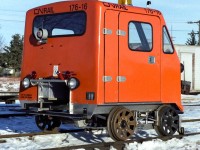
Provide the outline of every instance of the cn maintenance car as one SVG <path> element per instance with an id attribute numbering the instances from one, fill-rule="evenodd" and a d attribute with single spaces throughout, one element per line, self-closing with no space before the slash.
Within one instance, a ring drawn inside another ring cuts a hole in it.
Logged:
<path id="1" fill-rule="evenodd" d="M 140 127 L 147 129 L 152 128 L 156 130 L 159 135 L 164 136 L 172 135 L 176 132 L 182 133 L 183 128 L 181 127 L 179 114 L 183 113 L 183 107 L 181 104 L 180 63 L 171 40 L 163 17 L 160 11 L 148 8 L 142 8 L 133 6 L 129 1 L 120 0 L 118 4 L 93 0 L 80 0 L 76 1 L 65 1 L 49 4 L 32 9 L 27 12 L 26 19 L 20 91 L 19 98 L 23 107 L 31 113 L 36 115 L 35 120 L 38 127 L 42 130 L 52 130 L 60 126 L 62 122 L 72 123 L 83 128 L 106 128 L 111 138 L 117 141 L 129 139 L 136 131 Z"/>

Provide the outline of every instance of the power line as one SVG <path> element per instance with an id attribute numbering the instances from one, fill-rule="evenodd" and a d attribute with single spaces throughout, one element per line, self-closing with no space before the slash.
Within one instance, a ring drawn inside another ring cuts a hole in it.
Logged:
<path id="1" fill-rule="evenodd" d="M 10 20 L 4 19 L 0 19 L 1 21 L 10 22 L 21 22 L 19 23 L 24 22 L 26 21 L 18 20 Z"/>
<path id="2" fill-rule="evenodd" d="M 180 24 L 184 24 L 182 23 L 186 24 L 188 22 L 169 22 L 171 21 L 167 22 L 167 23 Z"/>
<path id="3" fill-rule="evenodd" d="M 174 31 L 177 32 L 190 32 L 190 30 L 186 30 L 182 29 L 184 30 L 170 30 L 174 32 Z"/>
<path id="4" fill-rule="evenodd" d="M 0 12 L 0 16 L 5 17 L 3 18 L 8 17 L 15 17 L 16 19 L 16 15 L 18 17 L 23 17 L 24 19 L 25 15 L 26 14 L 21 14 L 13 12 L 10 13 L 6 12 Z"/>
<path id="5" fill-rule="evenodd" d="M 10 17 L 11 17 L 15 16 L 16 18 L 16 16 L 21 18 L 24 17 L 22 18 L 26 17 L 24 15 L 16 14 L 4 14 L 0 13 L 0 17 L 5 17 L 3 18 L 7 17 L 5 18 Z"/>
<path id="6" fill-rule="evenodd" d="M 7 9 L 0 9 L 0 11 L 5 11 L 9 12 L 7 11 L 12 12 L 21 12 L 25 13 L 26 11 L 17 10 L 13 10 L 9 9 L 11 10 Z"/>
<path id="7" fill-rule="evenodd" d="M 0 11 L 0 14 L 11 14 L 24 15 L 26 14 L 26 12 L 22 13 L 17 12 L 13 11 L 7 12 L 9 11 Z"/>
<path id="8" fill-rule="evenodd" d="M 193 22 L 194 21 L 189 21 L 188 24 L 197 24 L 199 27 L 199 31 L 196 33 L 193 34 L 198 34 L 199 36 L 198 46 L 199 44 L 200 46 L 200 19 L 199 21 Z"/>

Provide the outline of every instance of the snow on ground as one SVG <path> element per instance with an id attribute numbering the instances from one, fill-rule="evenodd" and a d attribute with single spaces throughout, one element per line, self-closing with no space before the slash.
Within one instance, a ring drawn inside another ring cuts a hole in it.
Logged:
<path id="1" fill-rule="evenodd" d="M 57 134 L 53 135 L 35 136 L 31 138 L 25 137 L 20 138 L 4 139 L 6 142 L 0 144 L 0 149 L 19 150 L 30 150 L 59 147 L 66 146 L 70 146 L 79 144 L 89 144 L 103 142 L 109 142 L 113 140 L 109 137 L 107 131 L 95 131 L 91 132 L 87 132 L 67 133 L 61 135 Z M 152 150 L 166 150 L 170 149 L 175 150 L 179 149 L 180 150 L 195 150 L 200 149 L 200 135 L 196 135 L 198 136 L 185 137 L 182 139 L 172 139 L 168 141 L 162 141 L 158 139 L 142 143 L 143 144 L 137 143 L 127 144 L 125 150 L 147 150 L 145 149 Z M 35 124 L 33 115 L 26 117 L 20 117 L 4 118 L 0 118 L 0 135 L 11 134 L 15 134 L 35 132 L 40 132 L 40 131 Z M 185 106 L 185 112 L 182 116 L 182 119 L 199 118 L 200 106 Z M 200 132 L 200 122 L 193 123 L 186 123 L 182 124 L 185 129 L 186 133 L 193 132 Z M 147 131 L 140 131 L 134 136 L 143 137 L 151 137 L 156 136 L 155 130 L 149 130 Z M 73 128 L 73 125 L 67 126 L 69 125 L 62 125 L 61 128 Z M 4 111 L 5 113 L 6 109 L 0 104 L 0 112 Z M 193 100 L 188 103 L 192 104 L 190 105 L 200 103 Z"/>
<path id="2" fill-rule="evenodd" d="M 195 103 L 199 103 L 200 101 L 200 94 L 198 95 L 181 95 L 181 98 L 184 103 L 192 103 L 190 102 Z"/>
<path id="3" fill-rule="evenodd" d="M 33 138 L 28 137 L 24 137 L 7 139 L 0 139 L 0 150 L 34 150 L 38 149 L 51 148 L 76 145 L 97 143 L 102 142 L 110 142 L 113 140 L 107 135 L 109 134 L 105 131 L 81 132 L 60 134 L 37 136 L 31 137 Z M 124 150 L 178 150 L 195 150 L 200 149 L 200 134 L 195 136 L 185 137 L 181 139 L 173 139 L 166 141 L 162 141 L 158 139 L 141 143 L 143 144 L 137 143 L 127 144 Z M 0 135 L 15 134 L 20 134 L 34 132 L 40 132 L 35 123 L 33 115 L 26 117 L 18 117 L 4 118 L 0 118 Z M 5 78 L 0 80 L 0 92 L 13 91 L 19 91 L 19 79 L 15 79 L 11 82 Z M 182 115 L 182 119 L 195 119 L 199 118 L 200 106 L 185 106 L 184 114 Z M 191 105 L 200 104 L 200 95 L 195 96 L 187 95 L 182 95 L 182 100 L 183 104 Z M 183 123 L 182 126 L 185 127 L 185 133 L 196 132 L 200 132 L 200 122 L 191 123 Z M 138 131 L 133 137 L 152 137 L 156 136 L 155 130 L 149 130 L 147 131 Z M 5 109 L 5 104 L 0 104 L 0 113 L 8 113 L 10 112 L 6 107 Z M 60 128 L 65 129 L 74 128 L 74 125 L 69 125 L 63 124 Z M 16 105 L 8 105 L 12 108 Z M 1 143 L 1 140 L 5 140 L 5 143 Z"/>
<path id="4" fill-rule="evenodd" d="M 13 78 L 9 77 L 11 78 L 7 77 L 1 77 L 0 80 L 0 92 L 18 92 L 19 90 L 19 86 L 20 82 L 19 78 Z"/>

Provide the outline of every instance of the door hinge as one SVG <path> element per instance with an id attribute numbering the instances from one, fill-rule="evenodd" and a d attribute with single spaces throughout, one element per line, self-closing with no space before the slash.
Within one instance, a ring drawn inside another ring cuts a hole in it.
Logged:
<path id="1" fill-rule="evenodd" d="M 126 77 L 124 76 L 117 76 L 117 82 L 125 82 L 126 81 Z"/>
<path id="2" fill-rule="evenodd" d="M 112 77 L 110 76 L 103 76 L 103 82 L 108 82 L 112 81 Z"/>
<path id="3" fill-rule="evenodd" d="M 108 35 L 112 34 L 112 30 L 111 29 L 103 28 L 103 34 Z"/>
<path id="4" fill-rule="evenodd" d="M 117 33 L 115 33 L 119 36 L 125 36 L 126 34 L 126 32 L 122 30 L 117 30 Z"/>

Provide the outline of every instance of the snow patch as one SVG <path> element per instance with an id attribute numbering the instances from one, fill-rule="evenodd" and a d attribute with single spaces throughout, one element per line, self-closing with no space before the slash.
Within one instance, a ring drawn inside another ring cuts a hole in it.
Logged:
<path id="1" fill-rule="evenodd" d="M 19 92 L 20 80 L 19 78 L 9 78 L 1 77 L 0 80 L 0 92 Z"/>

